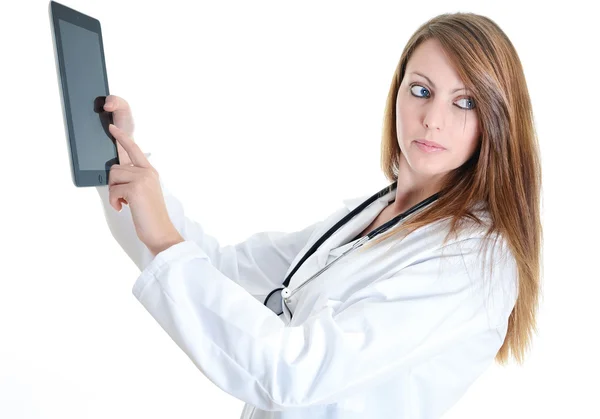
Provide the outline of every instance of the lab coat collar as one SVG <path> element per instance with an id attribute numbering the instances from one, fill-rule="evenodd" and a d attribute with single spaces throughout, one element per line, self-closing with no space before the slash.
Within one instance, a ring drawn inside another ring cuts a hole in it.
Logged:
<path id="1" fill-rule="evenodd" d="M 331 250 L 347 243 L 368 227 L 382 210 L 393 200 L 396 192 L 395 188 L 377 199 L 350 220 L 324 242 L 316 253 L 316 261 L 319 269 L 323 268 L 326 264 Z M 349 213 L 369 198 L 372 194 L 342 200 Z"/>

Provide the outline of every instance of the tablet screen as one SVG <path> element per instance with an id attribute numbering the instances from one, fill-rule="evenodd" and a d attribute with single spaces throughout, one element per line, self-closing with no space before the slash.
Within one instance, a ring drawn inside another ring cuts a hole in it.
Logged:
<path id="1" fill-rule="evenodd" d="M 60 36 L 63 55 L 69 104 L 74 134 L 79 170 L 106 170 L 105 164 L 110 160 L 114 160 L 116 155 L 115 143 L 108 136 L 102 124 L 97 107 L 97 97 L 107 96 L 106 87 L 107 83 L 104 76 L 99 34 L 61 19 L 59 19 Z"/>

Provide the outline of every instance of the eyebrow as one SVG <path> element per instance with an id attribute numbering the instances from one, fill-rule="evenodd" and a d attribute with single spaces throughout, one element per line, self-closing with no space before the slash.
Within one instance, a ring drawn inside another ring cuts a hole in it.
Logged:
<path id="1" fill-rule="evenodd" d="M 424 78 L 435 88 L 436 88 L 434 83 L 426 76 L 418 72 L 412 72 L 408 74 L 415 74 Z M 450 93 L 454 93 L 461 90 L 467 90 L 467 89 L 463 87 L 461 88 L 457 88 L 451 91 Z"/>

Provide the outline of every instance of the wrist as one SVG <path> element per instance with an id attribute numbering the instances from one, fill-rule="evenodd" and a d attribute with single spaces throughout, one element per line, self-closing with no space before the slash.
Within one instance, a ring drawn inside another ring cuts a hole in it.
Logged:
<path id="1" fill-rule="evenodd" d="M 150 251 L 154 257 L 158 254 L 174 245 L 186 241 L 180 234 L 177 230 L 176 232 L 163 239 L 159 241 L 153 245 L 148 247 Z"/>

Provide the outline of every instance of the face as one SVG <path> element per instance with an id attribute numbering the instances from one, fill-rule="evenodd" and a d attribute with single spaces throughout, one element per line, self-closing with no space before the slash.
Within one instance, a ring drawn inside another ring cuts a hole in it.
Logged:
<path id="1" fill-rule="evenodd" d="M 417 181 L 439 180 L 448 172 L 460 166 L 470 158 L 477 147 L 480 134 L 479 120 L 475 109 L 475 105 L 455 71 L 445 56 L 440 44 L 437 40 L 429 39 L 418 46 L 408 61 L 405 75 L 399 88 L 396 105 L 398 143 L 402 154 L 400 172 L 409 173 Z M 440 144 L 444 149 L 434 151 L 418 144 L 417 140 L 427 140 Z"/>

